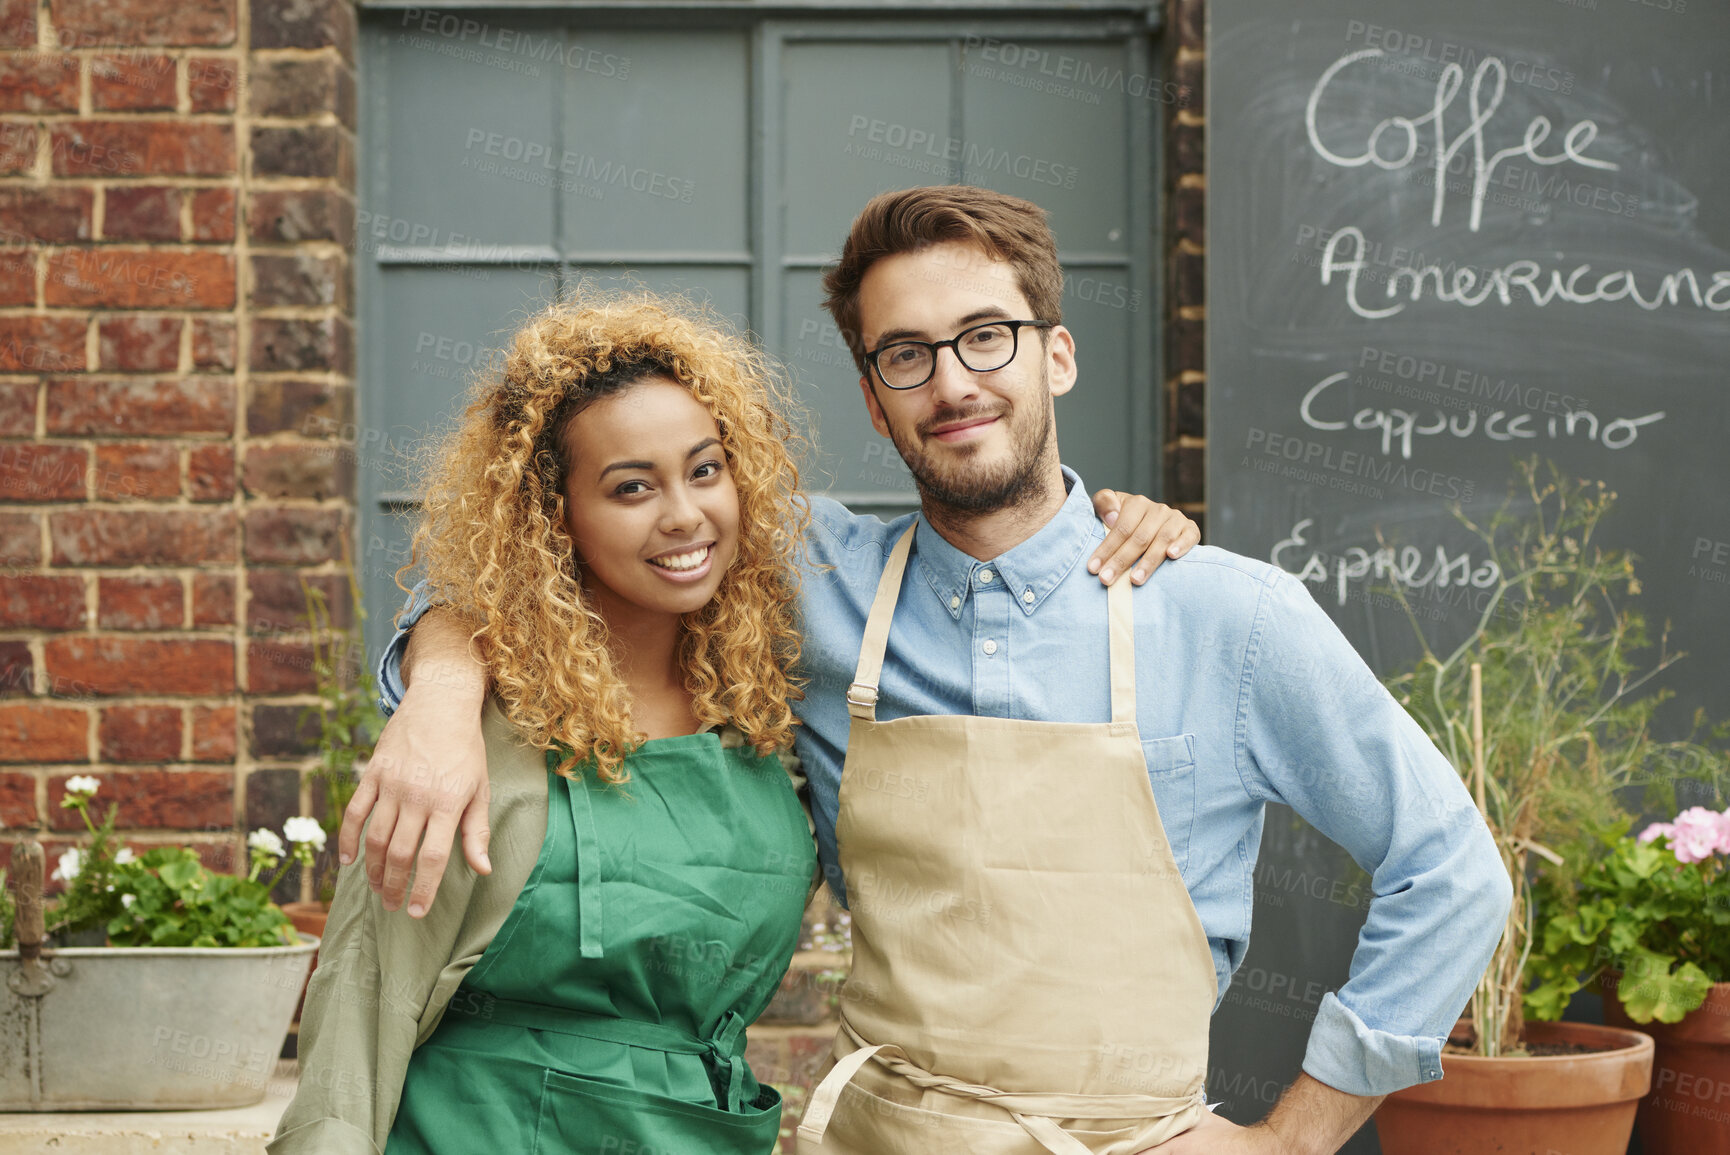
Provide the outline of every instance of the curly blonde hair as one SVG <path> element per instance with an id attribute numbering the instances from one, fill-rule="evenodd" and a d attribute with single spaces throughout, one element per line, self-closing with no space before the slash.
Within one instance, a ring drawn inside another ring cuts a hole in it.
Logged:
<path id="1" fill-rule="evenodd" d="M 800 653 L 792 603 L 798 589 L 794 564 L 810 512 L 799 496 L 795 448 L 802 445 L 783 378 L 773 363 L 708 309 L 646 293 L 585 294 L 536 315 L 516 333 L 502 362 L 484 368 L 459 426 L 437 449 L 407 571 L 423 560 L 433 596 L 471 622 L 507 716 L 537 748 L 568 747 L 558 771 L 568 776 L 590 758 L 601 781 L 624 782 L 623 758 L 645 739 L 631 721 L 631 698 L 610 654 L 608 627 L 578 578 L 573 543 L 565 527 L 566 427 L 589 404 L 652 375 L 676 381 L 711 411 L 741 503 L 738 555 L 708 605 L 683 616 L 679 656 L 696 717 L 707 726 L 729 721 L 763 754 L 789 742 L 794 721 L 789 702 L 802 696 L 791 672 Z"/>

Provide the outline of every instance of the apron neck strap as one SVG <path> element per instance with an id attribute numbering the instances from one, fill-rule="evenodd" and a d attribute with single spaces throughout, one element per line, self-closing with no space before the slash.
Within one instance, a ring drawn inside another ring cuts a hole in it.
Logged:
<path id="1" fill-rule="evenodd" d="M 873 722 L 890 627 L 918 523 L 917 517 L 892 548 L 868 616 L 855 675 L 846 696 L 850 716 Z M 1133 723 L 1136 719 L 1136 690 L 1132 583 L 1120 579 L 1108 588 L 1109 646 L 1111 721 Z"/>
<path id="2" fill-rule="evenodd" d="M 875 721 L 875 709 L 889 631 L 918 522 L 916 518 L 897 541 L 891 551 L 868 616 L 855 677 L 846 694 L 849 713 L 854 718 Z"/>

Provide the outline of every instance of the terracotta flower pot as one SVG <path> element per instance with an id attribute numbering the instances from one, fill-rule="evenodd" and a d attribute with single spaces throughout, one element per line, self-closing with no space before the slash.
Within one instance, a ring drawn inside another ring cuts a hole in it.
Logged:
<path id="1" fill-rule="evenodd" d="M 1639 1032 L 1587 1024 L 1527 1022 L 1527 1042 L 1574 1044 L 1607 1049 L 1572 1055 L 1489 1059 L 1476 1056 L 1443 1055 L 1444 1079 L 1411 1087 L 1389 1096 L 1374 1115 L 1383 1155 L 1475 1155 L 1484 1151 L 1505 1155 L 1624 1155 L 1631 1135 L 1637 1104 L 1651 1086 L 1653 1062 L 1651 1039 Z"/>
<path id="2" fill-rule="evenodd" d="M 1655 1040 L 1655 1070 L 1651 1093 L 1639 1102 L 1637 1121 L 1644 1155 L 1730 1155 L 1730 982 L 1714 984 L 1704 1004 L 1675 1024 L 1631 1022 L 1608 982 L 1603 1006 L 1607 1023 L 1644 1032 Z"/>

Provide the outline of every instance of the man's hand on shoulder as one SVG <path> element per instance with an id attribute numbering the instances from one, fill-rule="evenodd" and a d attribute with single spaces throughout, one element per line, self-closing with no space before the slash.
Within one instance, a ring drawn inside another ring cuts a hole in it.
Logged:
<path id="1" fill-rule="evenodd" d="M 469 631 L 448 615 L 433 609 L 415 628 L 404 670 L 410 681 L 400 706 L 385 727 L 346 811 L 338 841 L 339 859 L 344 864 L 354 861 L 364 826 L 368 881 L 390 911 L 401 907 L 412 870 L 415 888 L 408 896 L 410 916 L 422 917 L 433 901 L 445 871 L 457 830 L 461 828 L 465 858 L 478 873 L 490 874 L 488 777 L 480 717 L 487 684 L 485 667 L 468 651 Z"/>
<path id="2" fill-rule="evenodd" d="M 1142 585 L 1164 560 L 1181 557 L 1200 541 L 1200 531 L 1196 523 L 1182 512 L 1143 496 L 1103 488 L 1093 496 L 1094 512 L 1108 528 L 1107 536 L 1090 557 L 1088 571 L 1097 575 L 1108 586 L 1120 575 L 1128 573 L 1133 584 Z"/>

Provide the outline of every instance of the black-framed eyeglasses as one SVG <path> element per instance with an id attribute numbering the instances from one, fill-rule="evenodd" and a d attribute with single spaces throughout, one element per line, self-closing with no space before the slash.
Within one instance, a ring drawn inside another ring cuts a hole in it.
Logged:
<path id="1" fill-rule="evenodd" d="M 969 327 L 948 340 L 936 342 L 909 340 L 892 341 L 867 354 L 867 359 L 886 387 L 898 390 L 917 388 L 931 379 L 935 372 L 938 351 L 944 347 L 951 348 L 962 366 L 974 372 L 989 372 L 1004 367 L 1014 359 L 1018 350 L 1018 336 L 1020 328 L 1050 329 L 1054 323 L 1037 320 L 1006 320 L 986 322 Z"/>

